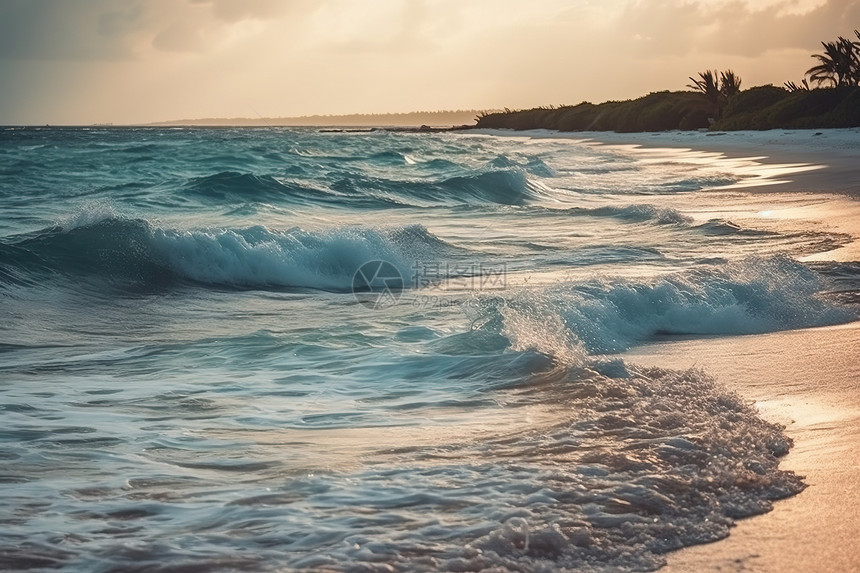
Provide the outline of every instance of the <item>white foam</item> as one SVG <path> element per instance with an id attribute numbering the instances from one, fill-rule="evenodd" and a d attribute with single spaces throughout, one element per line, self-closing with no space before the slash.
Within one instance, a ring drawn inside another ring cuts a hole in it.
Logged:
<path id="1" fill-rule="evenodd" d="M 170 268 L 179 275 L 201 283 L 257 287 L 275 286 L 311 288 L 329 290 L 347 290 L 351 288 L 355 273 L 362 264 L 377 260 L 387 261 L 399 270 L 405 282 L 410 282 L 416 255 L 429 246 L 418 242 L 397 241 L 390 232 L 369 228 L 338 228 L 316 233 L 295 229 L 279 231 L 256 227 L 245 230 L 205 230 L 183 231 L 154 228 L 150 237 L 155 254 L 164 258 Z"/>
<path id="2" fill-rule="evenodd" d="M 501 302 L 496 298 L 483 300 L 487 312 L 501 314 L 504 320 L 503 332 L 515 350 L 532 349 L 546 353 L 568 363 L 584 349 L 593 354 L 618 352 L 658 334 L 749 334 L 841 323 L 856 319 L 858 312 L 819 297 L 824 286 L 818 274 L 795 261 L 781 256 L 765 258 L 756 257 L 641 282 L 606 279 L 556 285 L 518 291 Z"/>

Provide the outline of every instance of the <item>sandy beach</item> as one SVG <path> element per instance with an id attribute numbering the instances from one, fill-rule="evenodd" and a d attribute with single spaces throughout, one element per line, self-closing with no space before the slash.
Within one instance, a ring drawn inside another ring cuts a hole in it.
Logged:
<path id="1" fill-rule="evenodd" d="M 748 336 L 686 340 L 668 339 L 634 349 L 624 355 L 631 362 L 683 369 L 693 367 L 720 373 L 718 380 L 755 405 L 766 419 L 785 425 L 795 445 L 779 466 L 805 476 L 806 490 L 794 497 L 776 502 L 770 513 L 739 521 L 728 538 L 714 543 L 686 548 L 668 556 L 667 572 L 749 571 L 764 572 L 803 571 L 848 571 L 860 569 L 860 505 L 856 502 L 860 484 L 860 372 L 860 322 L 846 325 Z M 860 194 L 860 133 L 856 130 L 814 131 L 711 134 L 663 134 L 647 135 L 601 134 L 593 138 L 602 145 L 638 145 L 646 153 L 686 150 L 704 151 L 728 158 L 754 157 L 753 162 L 767 170 L 775 165 L 784 172 L 786 164 L 812 165 L 821 167 L 779 175 L 779 183 L 760 186 L 764 201 L 770 191 L 816 194 L 813 204 L 769 216 L 798 217 L 815 220 L 825 227 L 860 236 L 860 205 L 855 198 Z M 809 256 L 806 260 L 860 261 L 857 241 L 837 249 Z"/>
<path id="2" fill-rule="evenodd" d="M 720 381 L 745 398 L 754 402 L 765 418 L 785 425 L 795 444 L 780 466 L 805 477 L 806 490 L 794 497 L 776 502 L 770 513 L 740 521 L 727 539 L 712 544 L 689 547 L 669 556 L 667 571 L 852 571 L 860 567 L 860 549 L 855 542 L 860 536 L 860 509 L 855 499 L 860 487 L 860 443 L 860 366 L 857 362 L 857 349 L 860 344 L 860 325 L 853 323 L 845 326 L 802 330 L 721 340 L 685 341 L 643 347 L 625 356 L 629 360 L 645 364 L 663 364 L 678 368 L 698 367 L 713 372 L 720 371 Z"/>

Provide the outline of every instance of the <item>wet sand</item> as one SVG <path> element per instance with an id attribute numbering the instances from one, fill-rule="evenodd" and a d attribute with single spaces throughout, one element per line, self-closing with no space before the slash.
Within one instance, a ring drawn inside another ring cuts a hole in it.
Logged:
<path id="1" fill-rule="evenodd" d="M 625 355 L 625 359 L 636 363 L 675 368 L 697 367 L 718 375 L 721 382 L 748 400 L 754 401 L 764 418 L 785 425 L 795 445 L 779 466 L 804 476 L 807 489 L 795 497 L 777 501 L 770 513 L 740 521 L 727 539 L 711 544 L 687 548 L 668 556 L 667 572 L 754 571 L 770 572 L 799 571 L 850 571 L 860 569 L 860 467 L 860 322 L 842 326 L 729 338 L 662 342 L 638 348 Z"/>

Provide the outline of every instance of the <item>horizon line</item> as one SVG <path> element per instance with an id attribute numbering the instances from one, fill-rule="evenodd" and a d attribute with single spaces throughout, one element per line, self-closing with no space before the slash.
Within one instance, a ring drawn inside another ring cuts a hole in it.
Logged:
<path id="1" fill-rule="evenodd" d="M 267 116 L 249 117 L 245 116 L 185 118 L 139 122 L 45 123 L 37 122 L 0 124 L 2 128 L 22 127 L 147 127 L 195 125 L 199 126 L 276 127 L 355 127 L 395 125 L 420 125 L 425 122 L 418 121 L 421 117 L 432 118 L 440 116 L 474 116 L 482 112 L 502 110 L 472 109 L 366 113 L 320 114 L 314 114 L 294 116 Z M 414 116 L 414 120 L 391 123 L 392 124 L 373 122 L 379 118 L 406 120 Z M 337 120 L 363 120 L 358 123 L 337 123 Z M 476 117 L 470 117 L 469 121 L 474 121 Z"/>

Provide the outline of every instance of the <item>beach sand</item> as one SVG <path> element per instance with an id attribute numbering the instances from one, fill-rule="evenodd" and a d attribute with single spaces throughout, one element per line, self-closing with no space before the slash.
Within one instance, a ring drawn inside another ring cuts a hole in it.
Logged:
<path id="1" fill-rule="evenodd" d="M 785 425 L 795 445 L 779 466 L 804 476 L 807 489 L 795 497 L 776 502 L 771 513 L 740 521 L 727 539 L 711 544 L 691 547 L 669 555 L 667 571 L 774 571 L 855 571 L 860 569 L 860 507 L 860 395 L 860 322 L 838 327 L 808 329 L 762 335 L 667 342 L 640 347 L 625 355 L 625 359 L 635 363 L 683 369 L 695 366 L 717 375 L 721 382 L 748 400 L 754 401 L 764 418 Z"/>
<path id="2" fill-rule="evenodd" d="M 785 425 L 795 445 L 779 466 L 805 476 L 806 490 L 793 498 L 777 501 L 770 513 L 739 521 L 726 540 L 684 549 L 667 556 L 667 572 L 711 572 L 860 571 L 860 352 L 860 322 L 846 325 L 757 335 L 700 339 L 667 339 L 633 349 L 624 358 L 635 363 L 682 369 L 696 367 L 716 375 L 721 382 L 756 405 L 765 418 Z M 710 134 L 598 134 L 591 140 L 603 145 L 638 145 L 645 152 L 654 152 L 656 148 L 705 151 L 731 158 L 755 157 L 754 162 L 765 168 L 799 163 L 820 168 L 784 172 L 755 191 L 814 194 L 820 199 L 798 209 L 781 212 L 775 216 L 806 218 L 833 229 L 860 237 L 860 130 L 822 130 L 820 136 L 814 131 Z M 860 242 L 856 241 L 833 251 L 808 256 L 807 260 L 860 261 Z"/>

